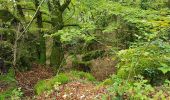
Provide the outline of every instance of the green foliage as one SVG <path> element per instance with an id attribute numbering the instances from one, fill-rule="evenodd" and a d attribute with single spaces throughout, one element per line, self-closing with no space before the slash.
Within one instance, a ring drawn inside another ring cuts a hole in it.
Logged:
<path id="1" fill-rule="evenodd" d="M 0 54 L 0 58 L 1 56 L 4 60 L 9 61 L 11 60 L 12 54 L 12 44 L 8 43 L 10 42 L 5 41 L 1 41 L 0 44 L 0 52 L 1 50 Z"/>
<path id="2" fill-rule="evenodd" d="M 123 50 L 119 51 L 118 55 L 119 55 L 121 61 L 120 62 L 117 67 L 118 67 L 118 76 L 124 77 L 124 78 L 129 76 L 130 77 L 140 74 L 142 74 L 145 69 L 147 68 L 151 68 L 156 69 L 162 67 L 162 63 L 169 64 L 169 62 L 168 58 L 170 54 L 170 48 L 169 43 L 163 42 L 159 40 L 158 41 L 154 41 L 150 44 L 148 46 L 147 42 L 146 45 L 142 46 L 139 46 L 125 50 Z"/>
<path id="3" fill-rule="evenodd" d="M 165 82 L 164 86 L 160 87 L 160 89 L 158 90 L 154 87 L 150 86 L 152 85 L 147 84 L 147 80 L 143 80 L 143 79 L 140 75 L 138 78 L 135 83 L 134 81 L 133 83 L 132 83 L 120 78 L 119 78 L 115 75 L 113 76 L 108 80 L 112 81 L 112 84 L 109 85 L 107 89 L 108 89 L 109 93 L 106 95 L 104 95 L 103 100 L 107 100 L 108 96 L 109 97 L 114 100 L 118 100 L 117 99 L 121 100 L 125 99 L 132 100 L 149 100 L 151 99 L 156 100 L 160 99 L 164 100 L 169 98 L 165 96 L 169 93 L 169 89 L 169 88 L 166 86 L 170 84 L 167 82 Z M 167 91 L 168 93 L 166 93 Z M 165 86 L 167 87 L 164 87 Z"/>
<path id="4" fill-rule="evenodd" d="M 117 75 L 123 78 L 134 78 L 135 75 L 144 74 L 144 73 L 146 69 L 150 69 L 154 71 L 155 70 L 154 74 L 155 73 L 160 71 L 158 69 L 165 71 L 163 72 L 167 72 L 170 70 L 168 69 L 170 65 L 169 59 L 170 53 L 170 46 L 168 42 L 164 42 L 159 40 L 156 41 L 153 41 L 152 43 L 148 45 L 147 43 L 144 45 L 135 47 L 125 50 L 123 50 L 119 51 L 118 55 L 120 59 L 120 63 L 117 66 L 118 70 Z M 157 76 L 153 76 L 156 77 L 161 77 L 160 72 Z M 164 68 L 166 69 L 161 69 Z M 153 77 L 152 74 L 151 76 Z"/>
<path id="5" fill-rule="evenodd" d="M 99 85 L 103 86 L 101 85 L 107 86 L 108 85 L 112 85 L 113 83 L 112 79 L 109 78 L 105 80 Z"/>
<path id="6" fill-rule="evenodd" d="M 10 13 L 12 12 L 7 11 L 9 10 L 4 9 L 0 9 L 0 19 L 5 22 L 10 21 L 14 18 L 16 18 Z"/>
<path id="7" fill-rule="evenodd" d="M 15 77 L 14 69 L 12 68 L 10 68 L 8 73 L 5 75 L 0 75 L 0 80 L 2 81 L 6 81 L 4 82 L 11 83 L 9 82 L 15 83 L 16 82 Z"/>
<path id="8" fill-rule="evenodd" d="M 170 67 L 165 63 L 160 63 L 162 67 L 158 68 L 160 70 L 165 74 L 169 72 L 170 72 Z"/>
<path id="9" fill-rule="evenodd" d="M 52 47 L 51 57 L 46 57 L 51 60 L 50 63 L 58 66 L 60 63 L 64 53 L 69 53 L 64 49 L 61 48 L 67 44 L 73 48 L 73 53 L 81 54 L 80 52 L 86 53 L 80 62 L 78 58 L 76 64 L 81 64 L 88 65 L 90 60 L 95 59 L 104 55 L 104 50 L 98 50 L 94 47 L 95 51 L 90 51 L 88 45 L 94 41 L 94 40 L 103 45 L 104 45 L 101 49 L 106 45 L 113 46 L 119 49 L 126 48 L 126 50 L 119 51 L 118 54 L 120 61 L 116 68 L 118 68 L 117 75 L 122 78 L 134 79 L 137 75 L 141 74 L 150 81 L 156 80 L 155 81 L 159 82 L 159 79 L 165 79 L 169 78 L 170 68 L 170 48 L 169 39 L 170 19 L 169 15 L 170 11 L 167 7 L 169 0 L 145 0 L 71 0 L 71 2 L 66 9 L 62 12 L 59 5 L 65 4 L 63 3 L 70 0 L 56 0 L 56 2 L 51 2 L 55 0 L 49 0 L 43 4 L 39 10 L 42 15 L 40 18 L 37 16 L 33 19 L 41 19 L 42 16 L 42 23 L 38 23 L 38 21 L 33 20 L 29 28 L 17 42 L 17 63 L 19 68 L 26 70 L 30 68 L 32 62 L 43 57 L 45 63 L 45 56 L 46 52 L 45 43 L 44 37 L 48 36 L 54 39 L 53 43 L 57 43 Z M 0 0 L 0 28 L 2 40 L 9 41 L 7 42 L 0 42 L 0 57 L 1 57 L 10 62 L 12 60 L 13 44 L 18 32 L 18 21 L 21 23 L 22 29 L 19 29 L 22 32 L 27 24 L 32 18 L 36 10 L 35 7 L 35 2 L 31 0 L 26 1 L 18 0 Z M 110 91 L 112 92 L 116 99 L 123 99 L 123 95 L 132 95 L 132 99 L 148 99 L 147 94 L 154 91 L 150 85 L 147 85 L 145 80 L 142 80 L 138 83 L 133 83 L 125 82 L 121 79 L 112 77 L 112 78 L 105 80 L 101 85 L 113 85 Z M 95 81 L 95 79 L 92 75 L 88 73 L 72 71 L 73 72 L 58 75 L 48 80 L 39 81 L 35 87 L 36 94 L 40 94 L 47 90 L 51 90 L 53 86 L 63 84 L 71 80 L 71 77 L 79 79 L 85 79 L 89 81 Z M 7 76 L 0 76 L 0 80 L 4 80 L 6 82 L 15 82 L 13 73 L 10 72 Z M 3 95 L 10 95 L 12 90 L 15 97 L 21 96 L 20 91 L 16 90 L 10 89 L 9 93 L 3 93 Z M 159 91 L 155 98 L 157 99 L 164 98 L 163 91 Z M 19 15 L 20 11 L 23 11 L 24 16 Z M 37 24 L 42 24 L 40 29 Z M 107 39 L 105 33 L 109 34 Z M 21 20 L 25 16 L 25 21 Z M 115 35 L 112 38 L 111 35 Z"/>
<path id="10" fill-rule="evenodd" d="M 132 30 L 132 29 L 134 30 L 131 36 L 136 37 L 141 40 L 145 40 L 149 41 L 157 35 L 155 34 L 163 34 L 159 32 L 162 30 L 163 30 L 165 35 L 165 30 L 166 32 L 168 28 L 169 30 L 169 22 L 170 20 L 168 16 L 167 15 L 169 11 L 168 9 L 154 10 L 143 10 L 137 7 L 125 6 L 123 6 L 119 3 L 113 3 L 109 2 L 111 3 L 106 5 L 109 6 L 108 12 L 106 12 L 107 16 L 111 16 L 110 20 L 111 19 L 113 19 L 108 25 L 104 31 L 104 32 L 110 30 L 108 29 L 112 29 L 108 27 L 114 27 L 115 30 L 122 29 L 122 30 L 126 29 L 126 27 L 130 27 L 128 30 Z M 122 36 L 127 35 L 127 34 L 125 34 L 127 30 L 126 30 Z M 114 31 L 114 30 L 111 30 L 111 32 Z M 134 33 L 135 30 L 136 33 Z M 115 23 L 116 21 L 116 25 Z M 115 16 L 117 17 L 114 17 Z"/>
<path id="11" fill-rule="evenodd" d="M 0 95 L 0 100 L 4 100 L 8 98 L 8 99 L 11 98 L 9 99 L 13 98 L 14 94 L 16 93 L 15 97 L 16 95 L 17 97 L 21 95 L 16 94 L 20 92 L 21 94 L 21 91 L 17 92 L 16 80 L 15 79 L 14 70 L 12 68 L 8 71 L 10 72 L 6 74 L 8 75 L 0 75 L 0 84 L 3 85 L 3 83 L 6 87 L 7 86 L 5 91 L 1 92 Z"/>
<path id="12" fill-rule="evenodd" d="M 42 80 L 37 83 L 34 88 L 36 93 L 39 95 L 40 94 L 45 91 L 50 90 L 51 90 L 56 83 L 60 83 L 63 84 L 68 82 L 69 80 L 68 76 L 64 74 L 60 74 L 50 79 L 46 80 Z"/>
<path id="13" fill-rule="evenodd" d="M 12 100 L 21 100 L 21 98 L 23 95 L 22 90 L 21 92 L 21 88 L 16 89 L 12 90 L 11 99 Z"/>

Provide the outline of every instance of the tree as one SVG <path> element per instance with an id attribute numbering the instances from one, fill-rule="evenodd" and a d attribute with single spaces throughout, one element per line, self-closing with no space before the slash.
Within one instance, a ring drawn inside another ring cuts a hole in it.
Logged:
<path id="1" fill-rule="evenodd" d="M 39 58 L 40 63 L 43 64 L 46 62 L 46 53 L 45 38 L 42 36 L 44 36 L 44 32 L 42 30 L 43 26 L 42 13 L 39 9 L 36 16 L 37 22 L 36 21 L 37 24 L 39 36 L 40 41 L 39 39 L 40 43 L 39 48 L 40 49 Z M 38 9 L 38 7 L 40 4 L 38 0 L 34 0 L 35 8 Z"/>

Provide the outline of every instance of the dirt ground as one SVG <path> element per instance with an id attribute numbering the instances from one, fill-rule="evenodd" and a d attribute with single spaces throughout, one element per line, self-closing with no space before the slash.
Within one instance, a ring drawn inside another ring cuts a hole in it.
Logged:
<path id="1" fill-rule="evenodd" d="M 24 72 L 20 72 L 16 73 L 16 79 L 18 83 L 18 86 L 21 87 L 23 92 L 24 92 L 24 96 L 29 96 L 27 97 L 32 96 L 34 95 L 34 89 L 33 89 L 35 84 L 40 80 L 47 79 L 53 77 L 55 75 L 53 71 L 51 70 L 53 69 L 47 68 L 43 67 L 45 66 L 39 65 L 34 65 L 32 70 Z"/>
<path id="2" fill-rule="evenodd" d="M 53 91 L 52 90 L 50 94 L 46 93 L 43 94 L 37 97 L 36 96 L 36 100 L 92 100 L 97 99 L 95 100 L 100 100 L 102 99 L 102 95 L 107 93 L 107 91 L 104 87 L 100 87 L 100 88 L 95 86 L 95 85 L 91 83 L 87 83 L 76 81 L 72 81 L 74 82 L 70 82 L 66 84 L 59 86 L 59 88 Z"/>

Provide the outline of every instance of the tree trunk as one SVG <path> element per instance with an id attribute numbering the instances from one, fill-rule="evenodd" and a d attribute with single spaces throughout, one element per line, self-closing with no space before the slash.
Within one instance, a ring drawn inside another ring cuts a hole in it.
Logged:
<path id="1" fill-rule="evenodd" d="M 170 9 L 170 0 L 168 0 L 168 6 Z"/>
<path id="2" fill-rule="evenodd" d="M 60 1 L 61 0 L 51 0 L 53 1 L 48 1 L 48 5 L 49 11 L 50 11 L 52 16 L 51 20 L 53 28 L 55 29 L 54 32 L 58 32 L 57 31 L 62 29 L 64 25 L 63 18 L 62 13 L 63 15 L 64 10 L 67 8 L 71 1 L 72 0 L 66 0 L 61 6 Z M 50 57 L 47 57 L 51 59 L 47 59 L 46 63 L 47 62 L 50 62 L 50 65 L 55 67 L 58 68 L 61 64 L 63 60 L 64 56 L 64 52 L 62 46 L 62 44 L 60 40 L 60 36 L 57 36 L 53 37 L 53 46 L 52 46 L 50 54 L 51 54 Z M 46 48 L 48 49 L 49 52 L 50 50 L 50 48 Z"/>
<path id="3" fill-rule="evenodd" d="M 42 15 L 41 11 L 38 11 L 37 14 L 37 25 L 39 29 L 38 32 L 39 32 L 39 36 L 40 42 L 39 40 L 40 44 L 39 47 L 40 51 L 39 55 L 40 53 L 39 57 L 39 61 L 41 64 L 45 64 L 46 58 L 46 52 L 45 39 L 43 36 L 44 36 L 44 32 L 42 31 L 43 25 L 42 19 Z M 35 0 L 35 5 L 36 9 L 37 9 L 39 5 L 39 1 L 37 0 Z"/>
<path id="4" fill-rule="evenodd" d="M 51 66 L 53 66 L 57 68 L 59 67 L 63 59 L 64 55 L 62 48 L 62 44 L 60 40 L 60 36 L 56 36 L 54 37 L 53 38 L 53 45 L 51 54 L 50 61 Z M 56 16 L 52 18 L 51 21 L 53 22 L 52 25 L 54 27 L 56 27 L 55 30 L 56 33 L 57 31 L 62 29 L 63 25 L 63 20 L 62 13 L 59 9 L 59 7 L 55 7 L 57 8 L 53 9 L 52 15 L 54 15 Z"/>
<path id="5" fill-rule="evenodd" d="M 13 64 L 14 68 L 16 68 L 17 62 L 17 56 L 18 48 L 17 50 L 18 46 L 18 41 L 17 40 L 20 32 L 21 26 L 20 28 L 20 23 L 16 24 L 18 23 L 15 23 L 16 27 L 17 25 L 16 30 L 17 30 L 15 34 L 15 39 L 13 49 Z"/>

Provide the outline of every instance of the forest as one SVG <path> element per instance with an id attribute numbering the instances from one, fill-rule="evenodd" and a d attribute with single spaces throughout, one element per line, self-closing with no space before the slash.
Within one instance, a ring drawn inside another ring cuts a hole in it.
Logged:
<path id="1" fill-rule="evenodd" d="M 0 0 L 0 100 L 170 100 L 170 0 Z"/>

